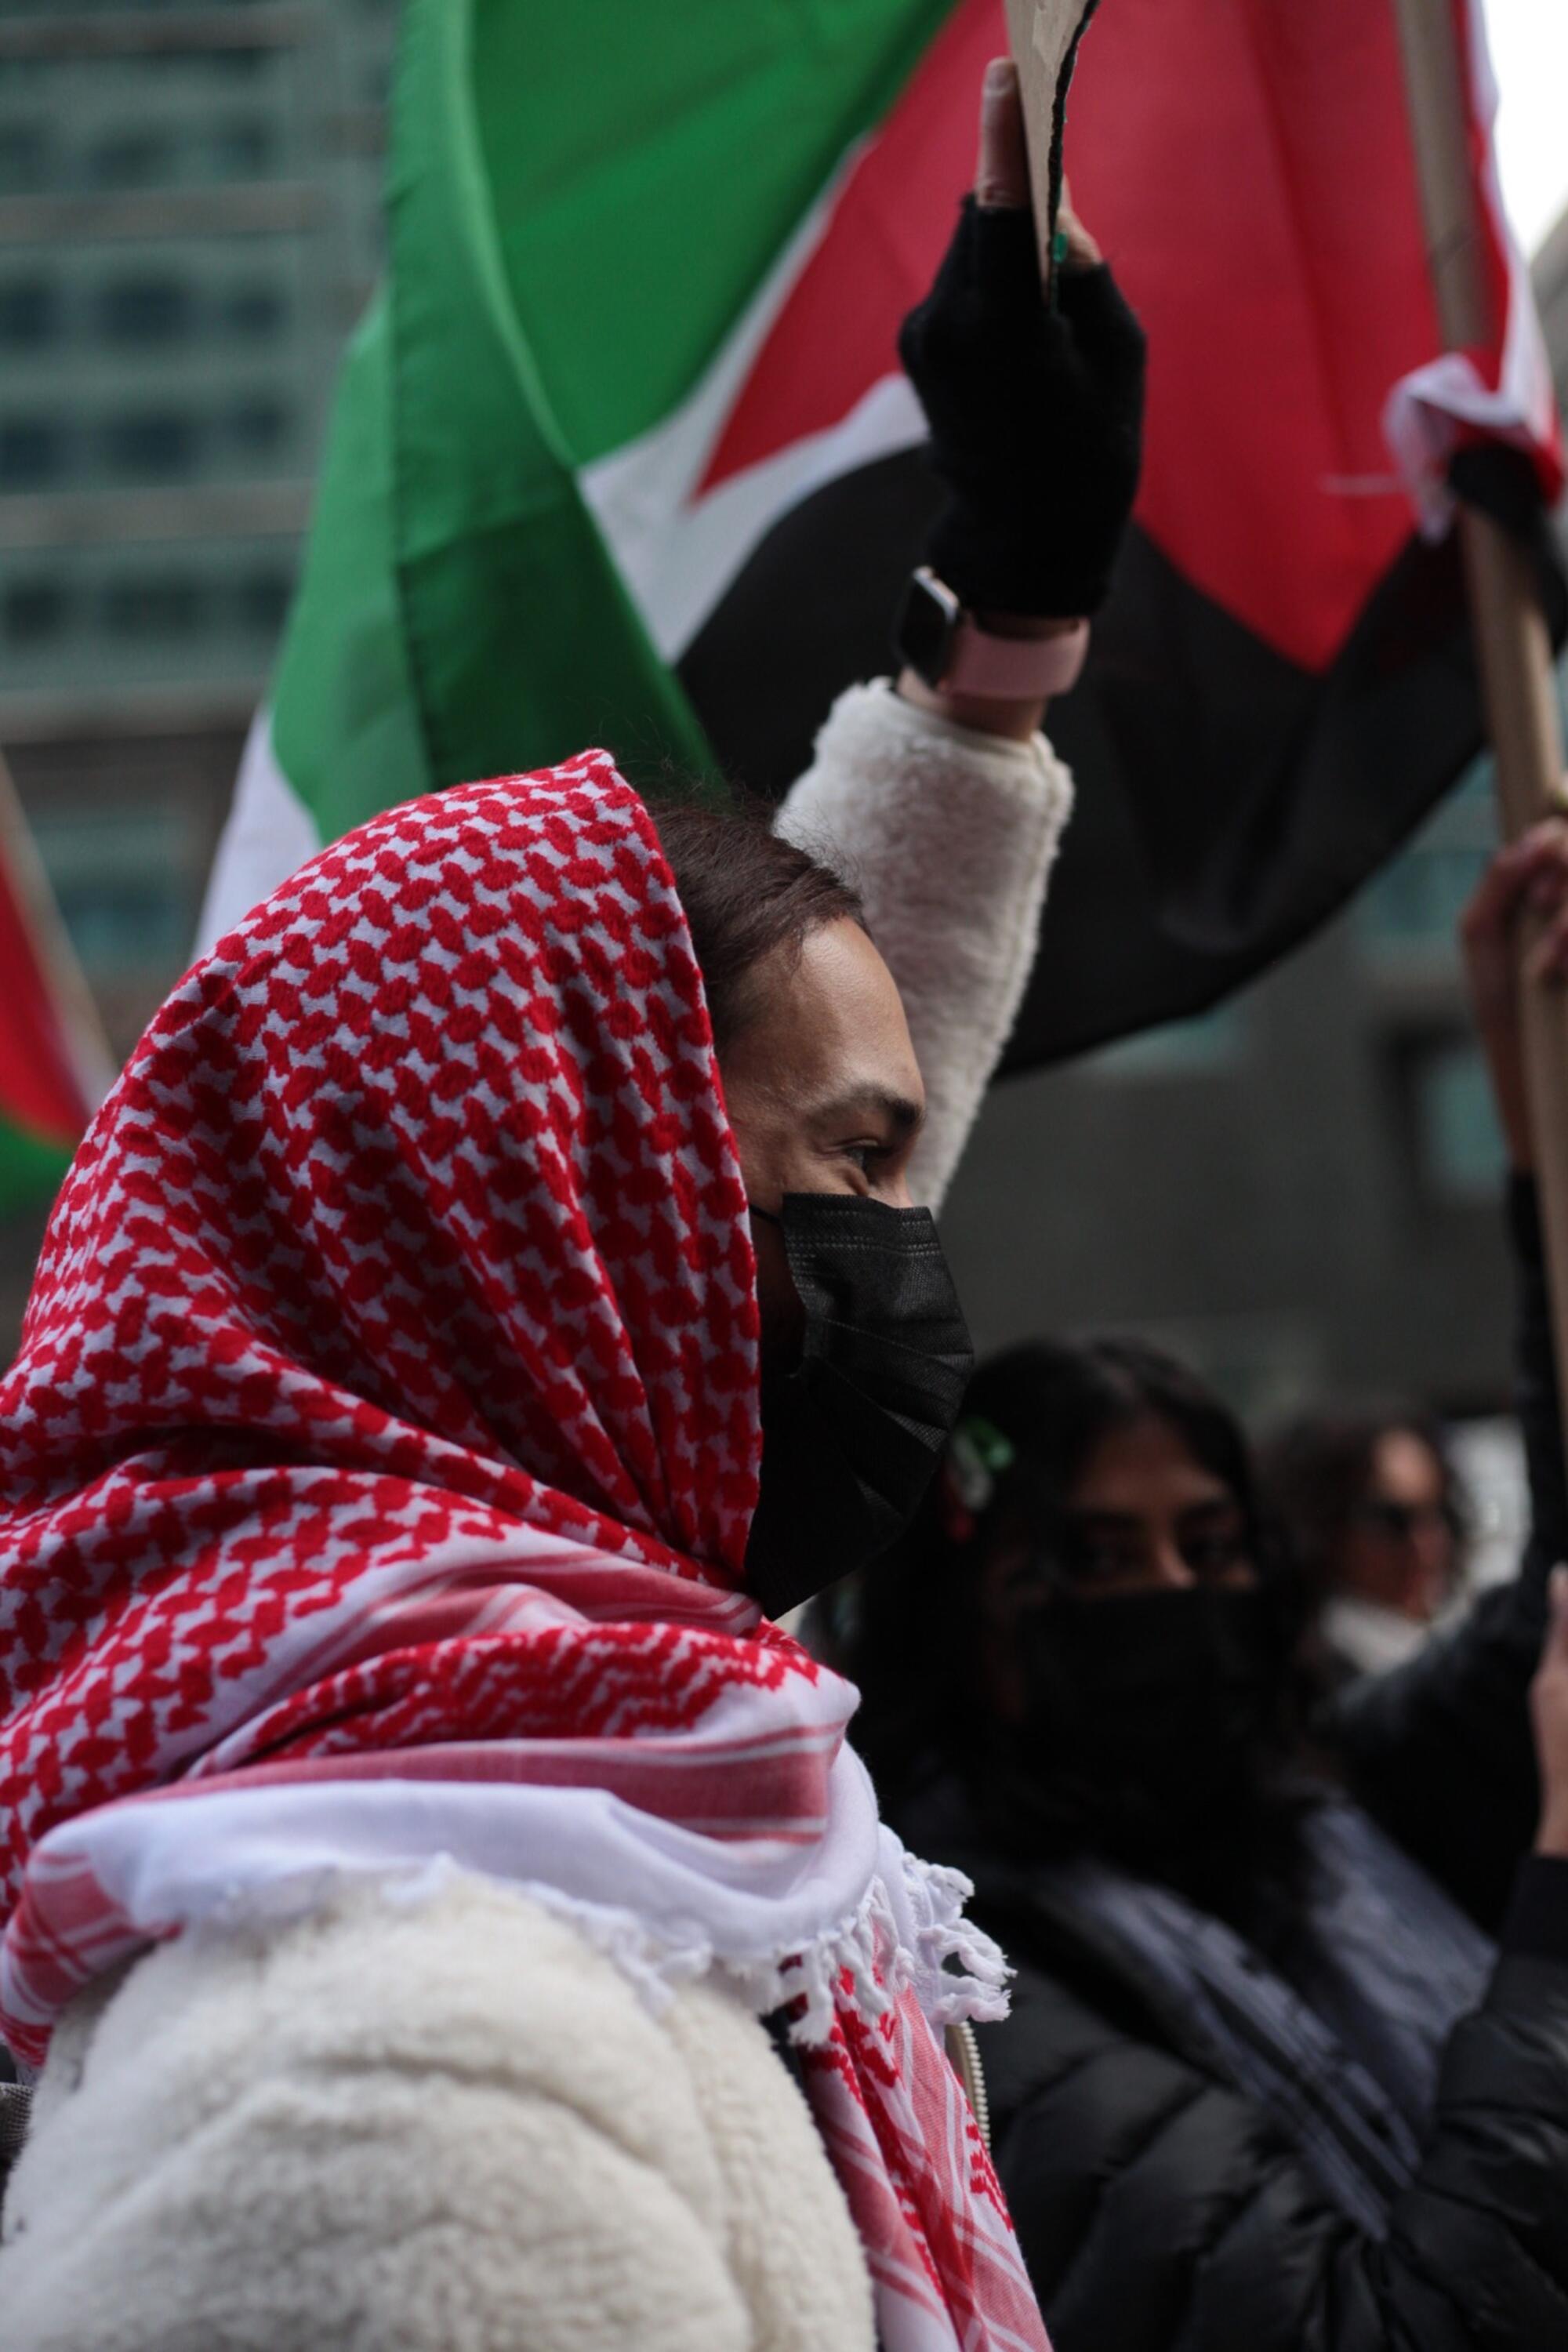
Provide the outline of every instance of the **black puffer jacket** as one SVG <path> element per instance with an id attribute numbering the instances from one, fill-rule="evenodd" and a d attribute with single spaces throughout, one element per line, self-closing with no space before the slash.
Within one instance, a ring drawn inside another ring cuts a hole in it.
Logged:
<path id="1" fill-rule="evenodd" d="M 1197 2027 L 1128 1946 L 1050 1890 L 1049 1878 L 982 1847 L 937 1853 L 976 1877 L 978 1914 L 1019 1966 L 1011 2020 L 979 2031 L 999 2167 L 1057 2352 L 1542 2352 L 1568 2344 L 1568 1863 L 1520 1859 L 1532 1832 L 1537 1792 L 1524 1704 L 1544 1624 L 1544 1581 L 1552 1561 L 1568 1557 L 1568 1520 L 1538 1227 L 1528 1186 L 1510 1204 L 1521 1281 L 1521 1406 L 1531 1462 L 1535 1531 L 1517 1585 L 1487 1597 L 1461 1627 L 1397 1672 L 1342 1700 L 1333 1736 L 1353 1795 L 1502 1945 L 1489 1990 L 1447 2042 L 1432 2120 L 1414 2178 L 1394 2198 L 1385 2236 L 1357 2227 L 1320 2187 L 1289 2136 L 1226 2077 Z"/>

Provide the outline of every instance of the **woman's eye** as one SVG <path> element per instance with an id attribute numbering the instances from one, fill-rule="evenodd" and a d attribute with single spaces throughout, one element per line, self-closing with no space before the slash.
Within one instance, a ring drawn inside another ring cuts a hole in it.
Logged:
<path id="1" fill-rule="evenodd" d="M 1187 1565 L 1194 1574 L 1211 1576 L 1227 1573 L 1239 1566 L 1251 1565 L 1249 1547 L 1240 1531 L 1227 1531 L 1192 1538 L 1183 1546 L 1183 1554 Z"/>
<path id="2" fill-rule="evenodd" d="M 1070 1580 L 1079 1583 L 1099 1584 L 1115 1583 L 1140 1576 L 1145 1565 L 1142 1552 L 1113 1540 L 1081 1538 L 1068 1547 L 1067 1564 Z"/>

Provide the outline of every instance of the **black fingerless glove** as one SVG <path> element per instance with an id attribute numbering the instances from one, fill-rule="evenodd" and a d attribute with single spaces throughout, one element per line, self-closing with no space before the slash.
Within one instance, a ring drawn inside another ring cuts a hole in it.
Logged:
<path id="1" fill-rule="evenodd" d="M 1144 386 L 1145 338 L 1106 265 L 1058 270 L 1054 304 L 1041 288 L 1033 215 L 1025 209 L 981 209 L 970 195 L 931 292 L 903 322 L 898 349 L 931 425 L 932 464 L 951 497 L 928 541 L 928 561 L 968 608 L 1063 618 L 1089 615 L 1102 603 L 1139 482 Z"/>

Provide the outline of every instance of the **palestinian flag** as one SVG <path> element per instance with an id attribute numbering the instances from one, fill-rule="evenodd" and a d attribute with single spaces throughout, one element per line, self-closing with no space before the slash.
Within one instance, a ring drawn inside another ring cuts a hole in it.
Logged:
<path id="1" fill-rule="evenodd" d="M 980 76 L 1006 41 L 1003 0 L 666 1 L 657 9 L 545 8 L 540 0 L 407 0 L 395 105 L 387 280 L 349 352 L 304 577 L 271 702 L 253 736 L 208 908 L 210 938 L 324 838 L 432 784 L 551 761 L 595 740 L 656 790 L 668 764 L 782 793 L 839 687 L 889 667 L 889 624 L 934 504 L 918 406 L 894 355 L 898 321 L 929 283 L 973 170 Z M 1082 683 L 1049 720 L 1081 790 L 1012 1066 L 1029 1066 L 1210 1003 L 1320 923 L 1398 844 L 1479 748 L 1480 723 L 1453 543 L 1417 536 L 1411 490 L 1440 509 L 1442 460 L 1458 436 L 1500 436 L 1531 451 L 1551 493 L 1560 486 L 1555 415 L 1539 335 L 1495 200 L 1477 0 L 1453 0 L 1471 47 L 1470 105 L 1500 331 L 1496 351 L 1444 356 L 1430 293 L 1390 0 L 1102 0 L 1080 50 L 1066 144 L 1075 196 L 1151 333 L 1147 466 L 1134 529 Z"/>
<path id="2" fill-rule="evenodd" d="M 107 1090 L 112 1075 L 106 1048 L 58 923 L 8 774 L 0 765 L 0 1216 L 14 1214 L 47 1200 L 58 1187 L 94 1108 Z"/>

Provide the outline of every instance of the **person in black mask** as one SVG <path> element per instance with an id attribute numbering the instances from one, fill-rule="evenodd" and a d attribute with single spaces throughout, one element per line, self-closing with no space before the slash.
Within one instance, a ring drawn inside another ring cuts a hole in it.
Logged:
<path id="1" fill-rule="evenodd" d="M 1189 1370 L 1162 1351 L 1130 1339 L 1070 1347 L 1035 1342 L 995 1360 L 975 1389 L 948 1465 L 937 1518 L 961 1529 L 1009 1470 L 1013 1504 L 1002 1513 L 984 1606 L 998 1722 L 990 1802 L 1032 1825 L 1025 1834 L 1045 1848 L 1090 1842 L 1137 1867 L 1156 1869 L 1223 1906 L 1263 1860 L 1288 1870 L 1296 1846 L 1291 1696 L 1287 1668 L 1295 1617 L 1294 1591 L 1260 1524 L 1246 1441 L 1233 1417 Z M 1031 1433 L 1016 1456 L 1002 1426 Z"/>
<path id="2" fill-rule="evenodd" d="M 211 1151 L 293 1266 L 310 1249 L 313 1312 L 267 1297 L 310 1360 L 268 1356 L 335 1400 L 291 1454 L 270 1423 L 256 1431 L 268 1531 L 236 1540 L 237 1572 L 206 1577 L 207 1512 L 184 1558 L 157 1519 L 154 1612 L 174 1580 L 227 1594 L 273 1570 L 280 1477 L 315 1477 L 315 1444 L 380 1448 L 365 1508 L 345 1503 L 375 1625 L 321 1612 L 288 1656 L 355 1677 L 391 1643 L 407 1677 L 386 1709 L 355 1679 L 344 1773 L 416 1863 L 417 1901 L 391 1898 L 331 1824 L 284 1902 L 247 1905 L 230 1834 L 207 1846 L 222 1916 L 185 1939 L 170 1907 L 120 1982 L 69 2004 L 0 2214 L 5 2352 L 377 2344 L 385 2352 L 447 2352 L 458 2343 L 610 2352 L 1044 2342 L 1031 2297 L 931 2027 L 996 1994 L 997 1958 L 961 1926 L 954 1888 L 898 1855 L 842 1729 L 851 1701 L 761 1622 L 881 1548 L 916 1506 L 959 1410 L 969 1346 L 925 1207 L 939 1199 L 1015 1014 L 1071 782 L 1038 731 L 1047 697 L 1068 684 L 1136 483 L 1142 341 L 1104 268 L 1074 262 L 1047 307 L 1026 213 L 1016 75 L 987 76 L 977 173 L 910 362 L 955 501 L 906 676 L 848 689 L 773 830 L 723 810 L 637 805 L 592 757 L 549 815 L 526 779 L 515 795 L 561 880 L 447 831 L 462 796 L 417 811 L 420 875 L 384 970 L 367 974 L 358 921 L 384 882 L 353 856 L 331 920 L 267 932 L 293 973 L 264 1049 L 249 1008 L 220 982 L 203 1036 L 323 1077 L 332 1140 L 290 1188 L 250 1188 L 250 1141 Z M 255 1748 L 290 1786 L 289 1725 L 340 1754 L 341 1710 L 302 1696 L 255 1629 L 282 1618 L 260 1587 L 235 1675 L 263 1677 L 268 1729 Z M 862 2128 L 833 2062 L 807 2070 L 795 2042 L 858 1982 L 878 2024 L 832 2026 L 888 2095 Z M 126 1755 L 215 1794 L 198 1738 L 242 1727 L 204 1601 L 196 1620 L 227 1706 L 154 1767 L 128 1731 Z M 408 1582 L 412 1529 L 458 1493 L 477 1568 L 432 1541 L 430 1580 Z M 313 1513 L 277 1570 L 293 1594 L 338 1549 Z M 457 1787 L 465 1822 L 500 1788 L 507 1823 L 468 1856 L 436 1781 Z M 122 1921 L 96 1886 L 85 1916 L 92 1967 Z M 223 1295 L 237 1258 L 247 1300 L 261 1287 L 248 1243 L 212 1255 Z M 574 1539 L 537 1541 L 530 1513 L 547 1486 Z M 901 1990 L 893 2074 L 874 1972 Z M 113 1418 L 83 1402 L 81 1427 L 138 1428 L 119 1388 Z M 399 1270 L 386 1302 L 374 1249 L 391 1232 Z M 317 1206 L 355 1252 L 310 1243 Z M 146 1648 L 151 1685 L 167 1696 L 170 1651 Z M 66 1701 L 44 1711 L 72 1750 L 79 1730 Z M 216 1459 L 252 1459 L 230 1415 Z M 384 1534 L 387 1484 L 415 1497 Z M 174 1061 L 211 1075 L 178 1024 Z M 818 2135 L 814 2092 L 847 2102 Z"/>
<path id="3" fill-rule="evenodd" d="M 1558 822 L 1498 856 L 1466 919 L 1473 997 L 1515 1166 L 1508 1207 L 1519 1282 L 1521 1411 L 1531 1465 L 1534 1531 L 1519 1576 L 1395 1671 L 1342 1692 L 1310 1717 L 1296 1679 L 1304 1592 L 1259 1508 L 1247 1441 L 1226 1407 L 1180 1362 L 1135 1340 L 1019 1346 L 980 1369 L 940 1473 L 908 1538 L 823 1612 L 823 1639 L 864 1694 L 855 1729 L 887 1815 L 917 1850 L 973 1877 L 976 1915 L 1018 1964 L 1011 2018 L 979 2031 L 999 2170 L 1057 2352 L 1469 2351 L 1559 2341 L 1568 2301 L 1568 1495 L 1519 1054 L 1517 920 L 1528 904 L 1544 927 L 1539 954 L 1568 971 L 1568 828 Z"/>
<path id="4" fill-rule="evenodd" d="M 910 1179 L 926 1121 L 926 1088 L 900 991 L 868 932 L 862 898 L 833 871 L 756 820 L 689 805 L 661 813 L 660 832 L 705 979 L 729 1111 L 747 1188 L 761 1324 L 763 1464 L 746 1555 L 746 1587 L 771 1614 L 781 1615 L 886 1549 L 908 1526 L 955 1424 L 974 1359 L 931 1208 L 912 1202 Z"/>
<path id="5" fill-rule="evenodd" d="M 884 1786 L 939 1822 L 938 1845 L 960 1819 L 1007 1850 L 1053 1860 L 1090 1851 L 1160 1878 L 1226 1914 L 1248 1912 L 1261 1881 L 1289 1885 L 1299 1872 L 1306 1792 L 1289 1660 L 1299 1615 L 1295 1583 L 1259 1517 L 1247 1440 L 1228 1410 L 1174 1358 L 1133 1339 L 1076 1343 L 1028 1342 L 988 1361 L 972 1385 L 940 1478 L 907 1541 L 837 1600 L 837 1615 L 852 1628 L 847 1668 L 863 1688 L 857 1732 Z"/>

